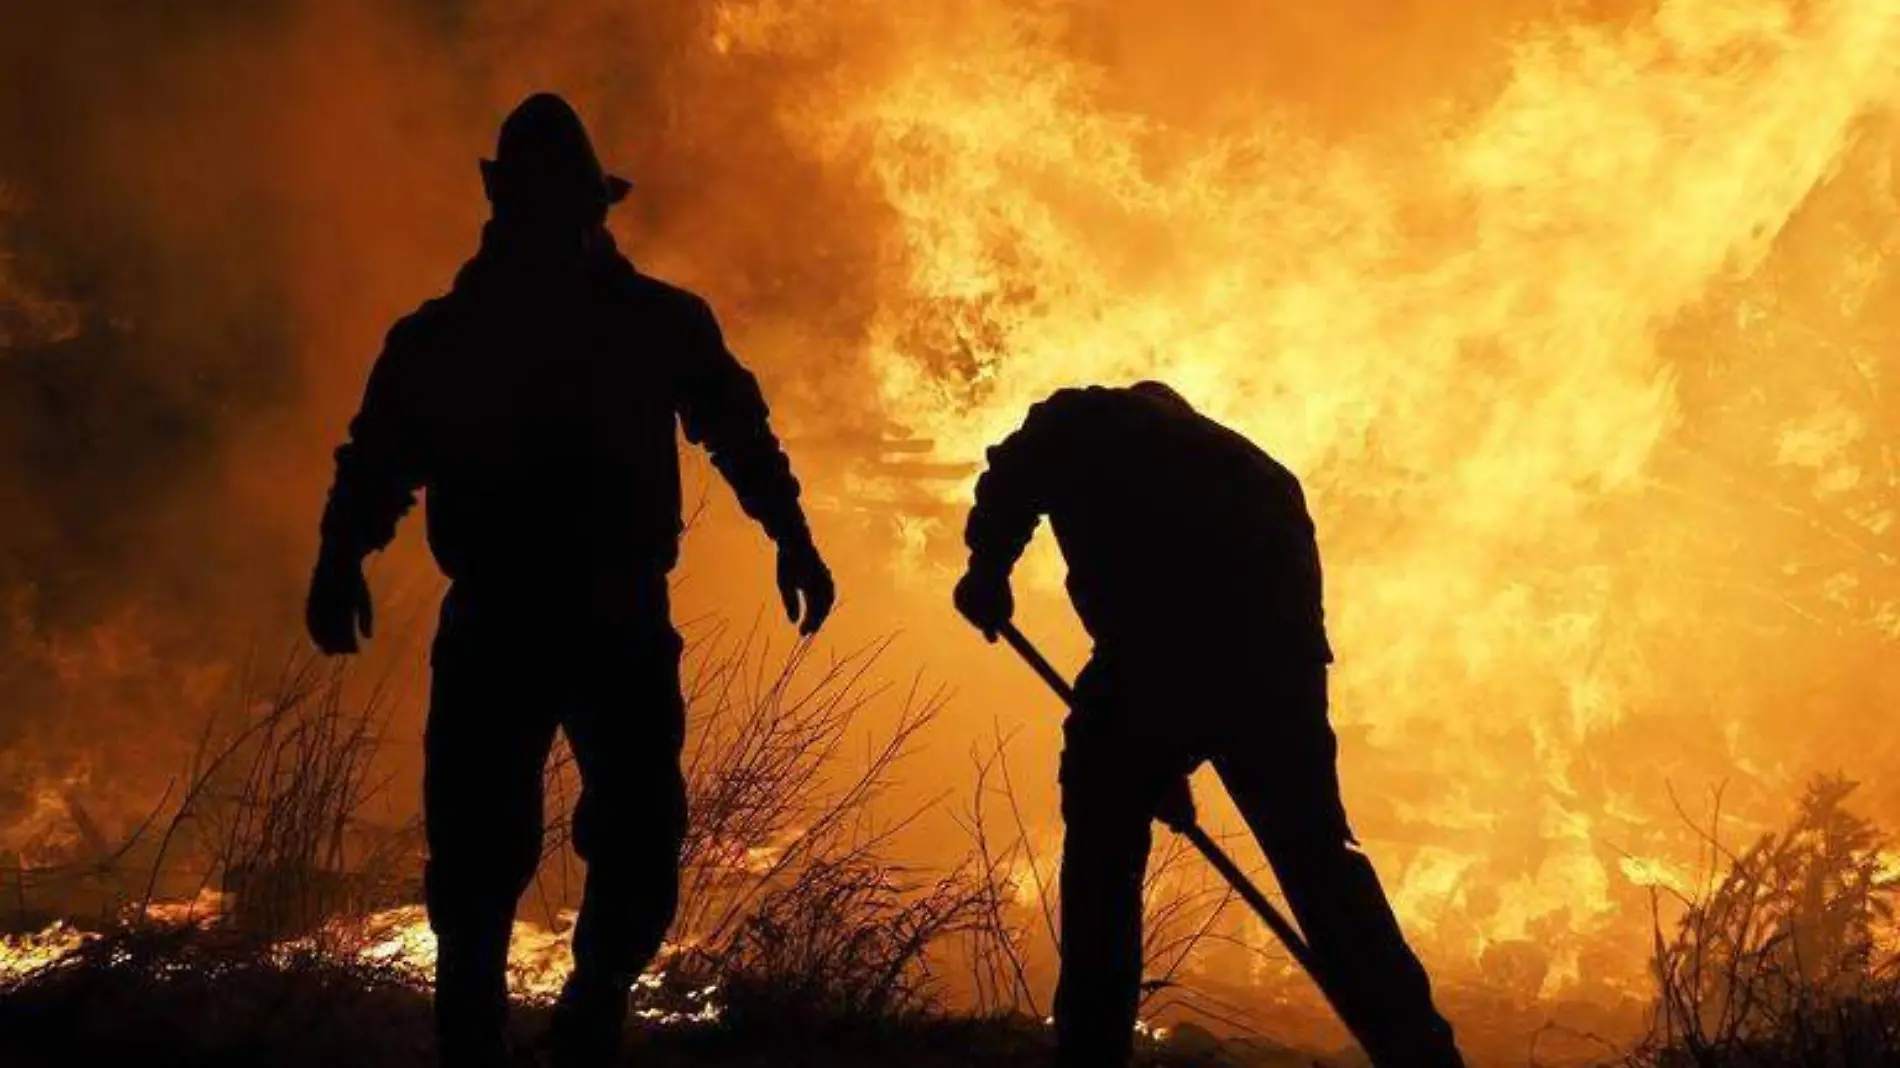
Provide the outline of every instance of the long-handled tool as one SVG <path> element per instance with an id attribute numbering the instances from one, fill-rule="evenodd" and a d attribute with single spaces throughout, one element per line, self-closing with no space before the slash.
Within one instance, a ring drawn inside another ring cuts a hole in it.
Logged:
<path id="1" fill-rule="evenodd" d="M 1308 974 L 1336 1011 L 1338 1007 L 1302 934 L 1283 916 L 1228 855 L 1197 822 L 1190 819 L 1174 829 L 1190 842 L 1253 910 L 1284 945 L 1294 959 Z M 1075 707 L 1075 694 L 1072 686 L 1012 623 L 1004 623 L 999 630 L 1001 637 L 1070 708 Z"/>

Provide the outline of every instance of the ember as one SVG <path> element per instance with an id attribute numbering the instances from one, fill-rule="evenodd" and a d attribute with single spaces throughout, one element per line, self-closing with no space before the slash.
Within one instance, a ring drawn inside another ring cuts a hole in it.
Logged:
<path id="1" fill-rule="evenodd" d="M 422 991 L 429 990 L 435 965 L 436 943 L 420 905 L 383 911 L 358 920 L 337 920 L 320 934 L 287 940 L 271 948 L 272 956 L 287 963 L 311 954 L 330 955 L 340 963 L 361 963 L 398 975 Z M 516 925 L 509 955 L 509 985 L 512 998 L 523 1004 L 552 1004 L 571 967 L 572 913 L 564 913 L 560 927 L 551 929 L 523 922 Z M 36 933 L 0 936 L 0 989 L 59 966 L 103 935 L 80 930 L 61 920 Z M 636 1016 L 657 1027 L 715 1023 L 721 1016 L 717 985 L 700 985 L 674 992 L 663 969 L 642 974 L 635 986 Z M 164 926 L 214 927 L 221 919 L 222 896 L 208 895 L 197 900 L 156 903 L 144 910 L 144 922 Z M 661 953 L 662 962 L 677 957 L 678 947 L 668 946 Z M 679 1004 L 647 1004 L 659 995 Z"/>
<path id="2" fill-rule="evenodd" d="M 0 935 L 0 986 L 15 982 L 48 968 L 55 967 L 98 936 L 77 929 L 61 920 L 36 933 L 20 935 Z"/>

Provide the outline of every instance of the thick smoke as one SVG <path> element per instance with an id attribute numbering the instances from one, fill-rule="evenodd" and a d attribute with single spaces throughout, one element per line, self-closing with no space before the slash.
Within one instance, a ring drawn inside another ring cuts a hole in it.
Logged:
<path id="1" fill-rule="evenodd" d="M 77 776 L 103 760 L 121 783 L 153 784 L 203 708 L 188 683 L 206 673 L 230 675 L 249 649 L 274 650 L 290 639 L 329 455 L 388 322 L 439 290 L 472 246 L 482 210 L 475 166 L 501 114 L 530 89 L 568 91 L 593 120 L 605 155 L 641 182 L 636 205 L 616 220 L 631 251 L 697 283 L 716 281 L 721 307 L 749 319 L 795 321 L 818 336 L 849 334 L 849 279 L 837 276 L 833 299 L 793 316 L 784 280 L 857 255 L 814 234 L 836 195 L 783 148 L 748 86 L 710 84 L 698 4 L 644 5 L 524 16 L 475 4 L 126 4 L 82 3 L 9 5 L 0 18 L 0 208 L 0 603 L 10 620 L 0 652 L 0 740 L 26 769 L 0 785 L 0 824 L 44 775 Z M 844 359 L 815 344 L 799 389 L 849 421 L 853 391 L 826 378 Z M 393 570 L 421 574 L 410 552 Z"/>

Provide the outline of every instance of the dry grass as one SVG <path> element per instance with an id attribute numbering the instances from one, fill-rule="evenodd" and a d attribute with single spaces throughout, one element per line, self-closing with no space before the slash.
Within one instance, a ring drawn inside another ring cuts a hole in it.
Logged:
<path id="1" fill-rule="evenodd" d="M 1059 861 L 1042 856 L 1020 804 L 1008 756 L 1009 736 L 997 729 L 989 746 L 972 754 L 974 788 L 967 809 L 958 819 L 972 845 L 966 866 L 981 888 L 971 905 L 975 921 L 963 928 L 962 950 L 976 1009 L 982 1013 L 1043 1017 L 1044 1002 L 1036 991 L 1049 980 L 1034 965 L 1058 960 L 1060 902 L 1056 884 Z M 1233 941 L 1220 930 L 1238 895 L 1205 865 L 1186 840 L 1158 832 L 1144 882 L 1142 1017 L 1151 1020 L 1206 1019 L 1233 1033 L 1249 1034 L 1255 1029 L 1246 1009 L 1196 987 L 1185 978 L 1200 953 L 1214 943 Z"/>
<path id="2" fill-rule="evenodd" d="M 916 687 L 891 692 L 875 680 L 883 644 L 824 659 L 807 642 L 777 653 L 751 635 L 713 634 L 696 643 L 688 658 L 692 740 L 685 760 L 691 805 L 676 942 L 688 947 L 671 969 L 720 986 L 730 1025 L 748 1033 L 854 1034 L 915 1028 L 941 1020 L 932 949 L 973 926 L 980 886 L 961 871 L 932 875 L 891 863 L 884 849 L 909 818 L 878 820 L 872 815 L 916 739 L 942 708 L 942 695 Z M 174 802 L 124 854 L 147 865 L 119 914 L 130 921 L 58 968 L 0 991 L 0 1007 L 41 1019 L 87 1019 L 82 1030 L 118 1031 L 83 1008 L 106 993 L 140 1005 L 154 1035 L 163 1016 L 186 1020 L 219 1012 L 213 992 L 242 977 L 245 989 L 230 1012 L 260 1016 L 253 1027 L 275 1034 L 270 990 L 294 1000 L 390 996 L 396 985 L 415 992 L 414 976 L 362 966 L 347 953 L 348 917 L 411 886 L 417 857 L 413 827 L 382 828 L 362 816 L 385 784 L 373 775 L 389 709 L 386 687 L 352 688 L 344 669 L 298 652 L 266 684 L 239 695 L 240 714 L 207 723 Z M 160 885 L 235 891 L 238 906 L 221 924 L 167 932 L 136 920 L 160 913 Z M 563 751 L 549 768 L 554 824 L 540 892 L 558 906 L 570 857 L 567 818 L 575 794 L 572 763 Z M 286 954 L 285 935 L 342 931 L 335 940 L 307 940 Z M 202 1043 L 166 1034 L 188 1057 L 213 1056 Z M 866 724 L 873 707 L 880 709 L 877 730 Z"/>
<path id="3" fill-rule="evenodd" d="M 948 873 L 909 870 L 886 853 L 914 813 L 875 820 L 907 754 L 944 705 L 940 693 L 877 683 L 882 644 L 827 658 L 805 644 L 775 652 L 751 633 L 712 632 L 688 656 L 692 733 L 686 762 L 692 806 L 678 938 L 690 950 L 673 963 L 693 982 L 718 982 L 728 1015 L 714 1028 L 657 1030 L 639 1041 L 651 1064 L 882 1063 L 898 1055 L 927 1064 L 1032 1063 L 1048 1055 L 1043 1018 L 1059 913 L 1053 860 L 1041 854 L 1018 799 L 1004 736 L 974 756 L 975 788 L 959 818 L 971 842 L 967 861 Z M 100 842 L 85 862 L 26 873 L 37 890 L 86 882 L 116 888 L 119 918 L 151 914 L 162 887 L 232 888 L 250 901 L 219 928 L 122 925 L 59 968 L 0 989 L 0 1062 L 206 1065 L 415 1064 L 429 1056 L 426 997 L 409 974 L 367 965 L 319 939 L 287 951 L 280 938 L 334 915 L 405 897 L 418 855 L 413 825 L 381 826 L 363 815 L 385 784 L 374 774 L 390 707 L 386 687 L 351 688 L 346 673 L 301 654 L 238 697 L 238 714 L 209 723 L 180 782 L 121 843 Z M 1885 836 L 1849 809 L 1853 783 L 1816 779 L 1787 827 L 1736 850 L 1721 841 L 1718 812 L 1703 832 L 1706 876 L 1694 887 L 1658 888 L 1653 936 L 1657 996 L 1650 1036 L 1617 1062 L 1632 1068 L 1855 1067 L 1900 1063 L 1900 964 Z M 1176 840 L 1161 838 L 1148 880 L 1145 1015 L 1200 1015 L 1244 1031 L 1246 1016 L 1181 982 L 1198 953 L 1220 934 L 1232 898 Z M 1311 1063 L 1267 1044 L 1148 1048 L 1156 1063 Z M 540 891 L 557 908 L 572 860 L 558 815 Z M 573 799 L 572 764 L 560 756 L 549 770 L 553 810 L 563 814 Z M 951 967 L 969 995 L 968 1016 L 950 1015 L 942 989 Z"/>
<path id="4" fill-rule="evenodd" d="M 1665 898 L 1672 897 L 1682 916 L 1670 932 L 1659 918 L 1654 927 L 1654 963 L 1658 986 L 1652 1034 L 1627 1061 L 1633 1065 L 1745 1068 L 1792 1065 L 1856 1068 L 1900 1062 L 1900 959 L 1892 944 L 1895 896 L 1900 886 L 1881 857 L 1886 839 L 1875 826 L 1846 808 L 1855 784 L 1837 777 L 1821 777 L 1809 786 L 1790 825 L 1738 852 L 1724 845 L 1718 832 L 1720 807 L 1702 836 L 1707 852 L 1706 879 L 1691 891 L 1658 891 L 1658 916 Z"/>

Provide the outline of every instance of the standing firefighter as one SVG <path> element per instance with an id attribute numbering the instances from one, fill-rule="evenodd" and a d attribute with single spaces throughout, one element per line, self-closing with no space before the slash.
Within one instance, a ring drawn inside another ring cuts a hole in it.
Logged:
<path id="1" fill-rule="evenodd" d="M 675 914 L 686 799 L 679 760 L 685 723 L 679 676 L 680 641 L 669 620 L 667 580 L 682 529 L 675 419 L 691 442 L 703 444 L 747 511 L 779 545 L 778 582 L 789 616 L 811 635 L 832 609 L 835 590 L 799 506 L 799 486 L 771 428 L 758 383 L 727 349 L 703 300 L 643 275 L 617 251 L 603 223 L 630 184 L 603 172 L 579 118 L 558 96 L 531 96 L 504 121 L 495 158 L 481 165 L 493 217 L 448 295 L 428 302 L 392 329 L 338 460 L 307 610 L 313 640 L 328 654 L 353 653 L 372 622 L 362 560 L 388 544 L 419 489 L 426 489 L 430 547 L 452 584 L 442 609 L 425 743 L 426 900 L 439 945 L 435 1003 L 442 1061 L 453 1066 L 503 1063 L 506 949 L 514 913 L 542 853 L 543 768 L 558 726 L 575 752 L 583 787 L 574 819 L 574 843 L 588 870 L 574 942 L 575 965 L 554 1017 L 551 1045 L 558 1065 L 605 1064 L 618 1047 L 631 982 L 654 957 Z"/>
<path id="2" fill-rule="evenodd" d="M 1076 685 L 1076 710 L 1065 723 L 1061 805 L 1066 828 L 1062 868 L 1062 973 L 1055 1004 L 1060 1065 L 1112 1068 L 1128 1061 L 1141 977 L 1141 895 L 1153 817 L 1192 820 L 1185 776 L 1203 761 L 1211 761 L 1268 857 L 1313 951 L 1319 976 L 1362 1046 L 1379 1068 L 1448 1068 L 1462 1064 L 1449 1027 L 1433 1006 L 1427 975 L 1405 942 L 1370 863 L 1356 847 L 1341 801 L 1327 701 L 1327 645 L 1315 534 L 1297 479 L 1247 439 L 1201 415 L 1167 386 L 1150 381 L 1127 389 L 1062 390 L 1032 409 L 1023 427 L 992 450 L 967 524 L 970 568 L 955 590 L 958 609 L 993 641 L 1014 612 L 1008 575 L 1046 514 L 1069 566 L 1068 590 L 1096 649 Z"/>

